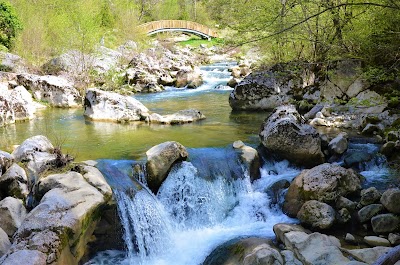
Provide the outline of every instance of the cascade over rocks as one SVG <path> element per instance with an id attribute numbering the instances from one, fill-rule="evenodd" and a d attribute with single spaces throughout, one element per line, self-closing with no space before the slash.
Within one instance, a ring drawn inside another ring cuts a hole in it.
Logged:
<path id="1" fill-rule="evenodd" d="M 52 106 L 57 107 L 66 108 L 77 107 L 81 106 L 82 102 L 82 98 L 78 90 L 74 86 L 71 82 L 62 77 L 52 76 L 49 75 L 45 76 L 41 76 L 30 74 L 17 74 L 17 80 L 18 84 L 23 86 L 30 90 L 36 100 L 46 102 Z"/>
<path id="2" fill-rule="evenodd" d="M 147 160 L 146 164 L 147 174 L 146 178 L 147 180 L 148 187 L 156 194 L 162 183 L 166 178 L 173 165 L 176 163 L 187 159 L 188 155 L 186 148 L 178 142 L 171 141 L 162 143 L 153 147 L 146 152 Z"/>
<path id="3" fill-rule="evenodd" d="M 316 200 L 321 202 L 330 203 L 334 202 L 341 196 L 354 193 L 361 189 L 361 182 L 360 175 L 351 169 L 346 169 L 337 165 L 325 163 L 308 170 L 303 170 L 292 182 L 285 197 L 285 201 L 283 207 L 284 212 L 293 217 L 297 215 L 304 202 L 311 200 Z"/>
<path id="4" fill-rule="evenodd" d="M 261 177 L 260 170 L 261 165 L 260 158 L 256 149 L 253 148 L 244 144 L 242 141 L 238 140 L 233 143 L 233 148 L 234 148 L 239 152 L 241 161 L 243 162 L 246 167 L 246 169 L 252 181 L 260 178 Z"/>
<path id="5" fill-rule="evenodd" d="M 323 163 L 325 159 L 321 147 L 321 140 L 316 130 L 311 126 L 305 123 L 303 118 L 297 111 L 293 105 L 283 105 L 276 108 L 274 112 L 266 119 L 262 125 L 260 134 L 259 135 L 263 146 L 272 154 L 296 164 L 303 166 L 310 167 Z"/>

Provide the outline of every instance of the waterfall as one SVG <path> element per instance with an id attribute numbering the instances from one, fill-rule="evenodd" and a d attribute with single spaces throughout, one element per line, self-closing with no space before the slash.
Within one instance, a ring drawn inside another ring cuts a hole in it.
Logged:
<path id="1" fill-rule="evenodd" d="M 131 265 L 135 264 L 148 265 L 192 265 L 201 264 L 207 256 L 214 248 L 231 239 L 244 236 L 251 236 L 274 237 L 272 229 L 273 225 L 279 222 L 295 222 L 278 209 L 270 207 L 270 199 L 265 190 L 270 184 L 282 179 L 290 180 L 299 173 L 299 169 L 291 168 L 287 162 L 268 162 L 261 171 L 262 178 L 251 183 L 249 177 L 230 148 L 202 148 L 194 150 L 189 150 L 191 161 L 178 163 L 172 169 L 156 195 L 152 194 L 149 190 L 138 182 L 129 178 L 128 174 L 121 174 L 124 170 L 120 170 L 121 163 L 108 161 L 116 167 L 110 167 L 117 172 L 106 171 L 106 177 L 109 182 L 124 184 L 114 186 L 114 195 L 118 205 L 119 214 L 124 231 L 123 239 L 126 245 L 126 250 L 124 254 L 116 251 L 108 251 L 100 253 L 86 264 L 122 264 Z M 102 172 L 111 166 L 100 166 Z M 119 179 L 115 181 L 115 176 L 108 176 L 116 173 Z M 129 168 L 133 169 L 131 160 Z"/>

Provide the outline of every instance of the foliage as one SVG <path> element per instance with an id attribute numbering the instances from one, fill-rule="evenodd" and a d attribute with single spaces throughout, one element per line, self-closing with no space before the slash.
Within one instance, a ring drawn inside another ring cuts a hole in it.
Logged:
<path id="1" fill-rule="evenodd" d="M 179 45 L 184 46 L 198 47 L 201 45 L 205 45 L 208 47 L 221 45 L 224 43 L 223 39 L 216 38 L 212 38 L 209 42 L 209 40 L 205 40 L 200 38 L 193 37 L 188 40 L 179 42 Z"/>
<path id="2" fill-rule="evenodd" d="M 4 1 L 0 1 L 0 46 L 4 46 L 8 49 L 12 49 L 18 32 L 22 29 L 22 25 L 13 7 L 8 3 Z"/>

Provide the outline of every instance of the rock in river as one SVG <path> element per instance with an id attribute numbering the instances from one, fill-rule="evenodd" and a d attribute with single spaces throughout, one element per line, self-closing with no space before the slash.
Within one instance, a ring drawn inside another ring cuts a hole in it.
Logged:
<path id="1" fill-rule="evenodd" d="M 321 141 L 318 133 L 313 127 L 305 123 L 304 119 L 297 111 L 293 105 L 283 105 L 276 108 L 274 112 L 265 120 L 261 128 L 260 137 L 263 146 L 272 154 L 288 160 L 293 163 L 308 167 L 312 167 L 320 164 L 324 162 L 324 155 L 321 149 Z"/>

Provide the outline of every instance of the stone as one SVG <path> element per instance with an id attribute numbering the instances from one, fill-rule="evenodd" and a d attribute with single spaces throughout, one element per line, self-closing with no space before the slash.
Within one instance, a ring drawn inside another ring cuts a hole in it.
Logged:
<path id="1" fill-rule="evenodd" d="M 19 56 L 18 55 L 6 52 L 0 51 L 0 71 L 9 72 L 20 73 L 25 72 L 27 71 L 26 62 Z"/>
<path id="2" fill-rule="evenodd" d="M 371 188 L 361 190 L 361 198 L 359 204 L 362 206 L 364 206 L 375 203 L 379 201 L 381 197 L 381 193 L 374 187 L 369 187 Z"/>
<path id="3" fill-rule="evenodd" d="M 336 212 L 336 219 L 339 224 L 344 224 L 349 222 L 352 218 L 351 214 L 348 209 L 344 208 L 342 208 Z"/>
<path id="4" fill-rule="evenodd" d="M 370 220 L 371 220 L 371 218 L 375 216 L 383 210 L 385 208 L 380 204 L 371 204 L 369 205 L 368 205 L 359 210 L 357 214 L 358 216 L 359 221 L 362 223 L 364 223 Z"/>
<path id="5" fill-rule="evenodd" d="M 142 103 L 130 96 L 123 96 L 113 92 L 102 91 L 102 90 L 95 88 L 90 88 L 92 89 L 87 89 L 85 98 L 84 107 L 84 116 L 92 120 L 108 121 L 119 122 L 129 122 L 143 120 L 149 115 L 148 110 Z"/>
<path id="6" fill-rule="evenodd" d="M 394 188 L 393 188 L 386 190 L 382 195 L 380 201 L 387 210 L 395 214 L 400 214 L 400 202 L 399 204 L 400 198 L 400 189 Z"/>
<path id="7" fill-rule="evenodd" d="M 328 145 L 329 151 L 333 154 L 337 155 L 341 155 L 346 151 L 348 147 L 347 134 L 343 133 L 340 133 L 340 134 L 330 141 Z"/>
<path id="8" fill-rule="evenodd" d="M 302 78 L 293 74 L 289 71 L 282 69 L 271 69 L 271 70 L 255 72 L 252 73 L 246 77 L 238 84 L 234 88 L 229 97 L 229 104 L 233 110 L 265 110 L 270 111 L 286 102 L 291 98 L 290 93 L 292 90 L 302 88 L 303 85 Z M 280 68 L 279 66 L 275 68 Z"/>
<path id="9" fill-rule="evenodd" d="M 332 236 L 328 236 L 317 232 L 310 234 L 306 234 L 305 232 L 295 231 L 285 233 L 284 238 L 284 243 L 286 248 L 296 253 L 296 257 L 304 264 L 313 264 L 336 265 L 342 265 L 346 264 L 351 261 L 344 256 L 340 250 L 340 243 L 338 239 Z"/>
<path id="10" fill-rule="evenodd" d="M 354 244 L 358 242 L 356 240 L 355 238 L 352 234 L 348 233 L 345 235 L 345 241 L 348 243 Z"/>
<path id="11" fill-rule="evenodd" d="M 385 127 L 381 124 L 367 124 L 363 130 L 362 129 L 362 134 L 367 136 L 378 135 L 383 135 Z"/>
<path id="12" fill-rule="evenodd" d="M 372 228 L 374 232 L 375 233 L 379 234 L 380 233 L 388 233 L 396 231 L 400 222 L 399 218 L 393 214 L 381 214 L 374 216 L 371 220 Z"/>
<path id="13" fill-rule="evenodd" d="M 87 165 L 89 166 L 82 166 L 84 172 L 82 172 L 84 178 L 88 183 L 94 187 L 107 198 L 111 198 L 112 194 L 112 192 L 111 188 L 107 182 L 103 175 L 98 169 L 93 166 Z"/>
<path id="14" fill-rule="evenodd" d="M 359 165 L 364 162 L 370 161 L 373 157 L 372 155 L 367 152 L 353 152 L 355 153 L 345 154 L 343 161 L 344 159 L 344 166 L 349 168 L 352 167 L 359 168 Z"/>
<path id="15" fill-rule="evenodd" d="M 310 226 L 315 229 L 329 229 L 333 224 L 335 220 L 335 211 L 332 207 L 325 203 L 320 202 L 315 200 L 311 200 L 305 202 L 302 206 L 297 215 L 297 217 L 303 225 L 304 224 Z"/>
<path id="16" fill-rule="evenodd" d="M 303 118 L 297 111 L 293 105 L 285 105 L 276 108 L 274 112 L 265 120 L 261 127 L 261 130 L 259 134 L 262 144 L 268 151 L 281 158 L 289 160 L 291 162 L 302 166 L 309 167 L 315 166 L 324 162 L 324 155 L 321 149 L 321 141 L 318 134 L 314 128 L 307 124 L 305 122 Z"/>
<path id="17" fill-rule="evenodd" d="M 392 246 L 396 246 L 400 244 L 400 235 L 396 233 L 389 233 L 388 238 L 388 239 Z"/>
<path id="18" fill-rule="evenodd" d="M 216 248 L 208 255 L 203 264 L 206 265 L 237 265 L 241 264 L 246 265 L 254 265 L 258 264 L 273 265 L 283 265 L 283 259 L 280 253 L 273 245 L 271 240 L 262 238 L 250 237 L 251 238 L 239 239 L 234 239 L 227 242 Z"/>
<path id="19" fill-rule="evenodd" d="M 20 264 L 39 265 L 43 265 L 47 264 L 47 259 L 45 254 L 37 250 L 18 250 L 20 251 L 16 251 L 11 254 L 4 255 L 0 260 L 1 265 L 13 265 Z"/>
<path id="20" fill-rule="evenodd" d="M 179 143 L 174 141 L 170 141 L 159 144 L 153 147 L 146 152 L 147 160 L 146 165 L 147 175 L 147 179 L 148 187 L 156 194 L 163 181 L 165 180 L 172 166 L 176 163 L 187 159 L 188 155 L 187 151 L 185 147 Z"/>
<path id="21" fill-rule="evenodd" d="M 10 154 L 6 152 L 0 150 L 0 175 L 5 173 L 9 167 L 13 164 L 14 160 L 14 157 Z"/>
<path id="22" fill-rule="evenodd" d="M 381 153 L 387 157 L 390 158 L 394 155 L 396 148 L 396 142 L 392 141 L 391 141 L 384 143 L 380 150 L 380 154 Z"/>
<path id="23" fill-rule="evenodd" d="M 329 203 L 336 201 L 340 196 L 344 196 L 355 193 L 361 189 L 361 176 L 351 169 L 346 169 L 337 165 L 325 163 L 308 170 L 303 170 L 292 182 L 285 197 L 285 201 L 283 207 L 284 212 L 291 216 L 295 217 L 305 201 L 312 200 L 317 200 L 322 202 Z"/>
<path id="24" fill-rule="evenodd" d="M 241 79 L 236 78 L 232 77 L 227 83 L 227 84 L 229 87 L 234 88 L 240 83 Z"/>
<path id="25" fill-rule="evenodd" d="M 9 124 L 15 123 L 15 116 L 13 111 L 12 104 L 10 104 L 10 100 L 8 96 L 9 95 L 0 95 L 0 126 L 3 126 Z"/>
<path id="26" fill-rule="evenodd" d="M 282 195 L 282 191 L 290 186 L 290 182 L 289 181 L 285 179 L 282 179 L 275 182 L 269 186 L 264 190 L 267 194 L 270 200 L 270 203 L 273 204 L 278 204 Z"/>
<path id="27" fill-rule="evenodd" d="M 165 115 L 163 116 L 156 113 L 154 113 L 148 116 L 146 120 L 147 121 L 151 123 L 158 124 L 156 123 L 163 124 L 171 124 L 169 125 L 180 124 L 189 123 L 205 119 L 206 117 L 199 110 L 193 109 L 185 109 L 187 110 L 182 110 L 172 114 Z"/>
<path id="28" fill-rule="evenodd" d="M 391 247 L 378 246 L 376 247 L 371 248 L 353 249 L 342 249 L 345 253 L 357 260 L 364 262 L 368 264 L 373 264 L 380 256 L 384 255 L 391 250 Z"/>
<path id="29" fill-rule="evenodd" d="M 354 211 L 357 205 L 357 203 L 350 200 L 342 196 L 340 196 L 336 201 L 336 206 L 335 204 L 336 209 L 340 209 L 345 208 L 349 210 L 350 212 Z"/>
<path id="30" fill-rule="evenodd" d="M 10 249 L 11 245 L 11 243 L 7 234 L 1 227 L 0 229 L 0 257 L 4 255 Z"/>
<path id="31" fill-rule="evenodd" d="M 182 87 L 192 88 L 196 88 L 203 84 L 203 81 L 200 70 L 196 68 L 197 69 L 191 70 L 185 69 L 178 71 L 177 75 L 176 76 L 175 86 L 179 88 Z"/>
<path id="32" fill-rule="evenodd" d="M 273 230 L 275 234 L 278 241 L 283 243 L 285 242 L 285 238 L 284 236 L 286 233 L 295 231 L 299 232 L 303 232 L 307 234 L 310 233 L 310 232 L 300 225 L 296 224 L 278 223 L 273 226 Z"/>
<path id="33" fill-rule="evenodd" d="M 28 179 L 25 170 L 18 165 L 14 163 L 4 174 L 0 176 L 0 197 L 3 198 L 9 196 L 24 200 L 25 201 L 29 193 L 28 186 Z"/>
<path id="34" fill-rule="evenodd" d="M 46 262 L 53 262 L 57 264 L 78 264 L 85 252 L 87 243 L 92 239 L 92 235 L 100 216 L 100 211 L 108 202 L 110 198 L 105 196 L 95 187 L 88 183 L 80 173 L 71 171 L 65 173 L 49 175 L 40 179 L 37 184 L 37 198 L 40 202 L 26 217 L 18 229 L 14 236 L 14 241 L 12 247 L 5 256 L 6 262 L 19 253 L 22 259 L 24 251 L 32 251 L 32 257 L 35 257 L 35 253 L 40 252 L 44 262 L 38 264 L 46 264 Z M 24 263 L 14 263 L 17 264 L 26 264 Z"/>
<path id="35" fill-rule="evenodd" d="M 45 152 L 49 153 L 53 151 L 54 147 L 47 137 L 46 137 L 42 135 L 37 135 L 27 139 L 20 145 L 14 150 L 12 154 L 16 161 L 19 162 L 25 161 L 30 159 L 32 155 L 36 152 Z"/>
<path id="36" fill-rule="evenodd" d="M 21 200 L 11 197 L 7 197 L 0 202 L 0 227 L 6 232 L 9 237 L 12 237 L 17 230 L 20 226 L 26 215 L 26 210 Z"/>
<path id="37" fill-rule="evenodd" d="M 302 263 L 298 260 L 293 252 L 289 250 L 284 250 L 280 252 L 284 260 L 284 263 L 282 264 L 289 265 L 303 265 L 303 263 Z"/>
<path id="38" fill-rule="evenodd" d="M 82 105 L 82 97 L 79 92 L 72 83 L 65 79 L 61 77 L 48 75 L 46 76 L 41 76 L 30 74 L 17 74 L 17 80 L 18 84 L 23 86 L 32 92 L 34 98 L 38 101 L 42 101 L 46 102 L 52 106 L 56 107 L 69 108 L 73 108 L 78 107 Z"/>
<path id="39" fill-rule="evenodd" d="M 163 74 L 163 75 L 159 77 L 158 83 L 164 86 L 172 86 L 176 80 L 177 79 L 172 78 L 169 74 Z"/>
<path id="40" fill-rule="evenodd" d="M 257 150 L 249 146 L 245 145 L 240 140 L 241 144 L 237 142 L 234 142 L 233 146 L 237 151 L 240 155 L 241 162 L 243 163 L 250 177 L 251 181 L 253 181 L 260 178 L 261 176 L 260 170 L 261 164 L 260 158 L 258 154 Z"/>
<path id="41" fill-rule="evenodd" d="M 375 236 L 365 236 L 364 238 L 364 242 L 371 246 L 379 246 L 390 247 L 390 244 L 389 240 L 386 239 L 381 237 Z"/>

